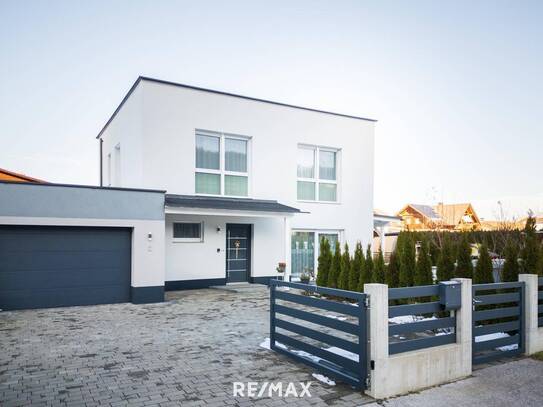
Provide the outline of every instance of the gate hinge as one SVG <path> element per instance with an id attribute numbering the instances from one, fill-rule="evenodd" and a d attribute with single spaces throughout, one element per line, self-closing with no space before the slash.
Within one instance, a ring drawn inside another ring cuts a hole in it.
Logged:
<path id="1" fill-rule="evenodd" d="M 370 306 L 370 300 L 369 296 L 367 296 L 364 301 L 364 304 L 366 308 L 369 308 Z"/>

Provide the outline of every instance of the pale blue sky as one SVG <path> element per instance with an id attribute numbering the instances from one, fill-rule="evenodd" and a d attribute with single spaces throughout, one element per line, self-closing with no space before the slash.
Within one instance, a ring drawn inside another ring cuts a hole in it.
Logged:
<path id="1" fill-rule="evenodd" d="M 514 211 L 543 210 L 542 152 L 543 148 L 543 1 L 518 1 L 437 2 L 433 1 L 215 1 L 0 1 L 0 166 L 55 182 L 94 184 L 98 182 L 98 143 L 93 139 L 139 74 L 300 105 L 379 119 L 376 129 L 375 206 L 392 212 L 407 202 L 475 201 L 488 218 L 497 199 L 517 201 Z"/>

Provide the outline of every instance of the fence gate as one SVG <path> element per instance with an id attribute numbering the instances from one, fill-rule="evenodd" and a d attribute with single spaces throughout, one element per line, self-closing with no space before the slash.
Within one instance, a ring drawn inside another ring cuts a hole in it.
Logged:
<path id="1" fill-rule="evenodd" d="M 473 364 L 483 363 L 506 357 L 516 356 L 524 352 L 524 333 L 525 315 L 524 304 L 525 282 L 511 282 L 507 283 L 479 284 L 473 285 Z"/>
<path id="2" fill-rule="evenodd" d="M 347 383 L 359 389 L 365 389 L 368 372 L 368 359 L 367 354 L 368 340 L 367 295 L 362 293 L 319 287 L 311 285 L 270 280 L 270 348 L 275 351 L 307 365 L 322 373 Z M 319 298 L 314 294 L 322 294 L 333 297 L 335 300 Z M 330 315 L 330 311 L 341 316 Z"/>

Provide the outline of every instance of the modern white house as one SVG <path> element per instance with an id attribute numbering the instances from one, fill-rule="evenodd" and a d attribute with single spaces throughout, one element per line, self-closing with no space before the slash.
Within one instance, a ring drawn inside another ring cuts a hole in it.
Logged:
<path id="1" fill-rule="evenodd" d="M 373 173 L 375 120 L 295 106 L 144 77 L 139 77 L 98 135 L 100 142 L 101 181 L 105 187 L 136 188 L 165 190 L 165 289 L 195 288 L 235 282 L 264 282 L 275 276 L 278 263 L 286 262 L 286 277 L 297 278 L 301 273 L 316 271 L 319 238 L 324 236 L 333 242 L 370 244 L 373 236 Z"/>

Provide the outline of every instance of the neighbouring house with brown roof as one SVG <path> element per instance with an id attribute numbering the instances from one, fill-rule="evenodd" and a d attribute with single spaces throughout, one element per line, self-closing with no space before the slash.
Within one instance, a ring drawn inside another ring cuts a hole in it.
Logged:
<path id="1" fill-rule="evenodd" d="M 402 229 L 412 231 L 435 230 L 454 230 L 458 231 L 467 230 L 479 230 L 481 227 L 481 222 L 473 207 L 470 203 L 454 204 L 446 204 L 440 203 L 434 206 L 415 204 L 409 204 L 400 210 L 397 215 L 402 218 Z"/>
<path id="2" fill-rule="evenodd" d="M 4 169 L 0 168 L 0 181 L 24 182 L 31 183 L 46 183 L 46 181 L 34 178 L 29 176 Z"/>
<path id="3" fill-rule="evenodd" d="M 543 233 L 543 213 L 537 213 L 539 214 L 535 214 L 531 215 L 536 219 L 535 228 L 537 233 Z M 528 217 L 523 217 L 525 218 L 522 218 L 517 221 L 517 225 L 518 229 L 522 230 L 526 227 L 526 223 L 528 219 Z"/>

